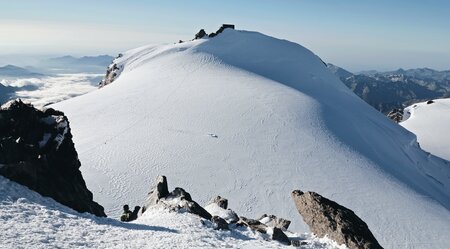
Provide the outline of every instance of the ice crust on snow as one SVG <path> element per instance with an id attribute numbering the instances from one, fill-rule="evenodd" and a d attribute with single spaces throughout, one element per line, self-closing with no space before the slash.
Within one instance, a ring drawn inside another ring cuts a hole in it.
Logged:
<path id="1" fill-rule="evenodd" d="M 450 233 L 450 167 L 448 162 L 422 151 L 417 145 L 415 136 L 371 108 L 343 85 L 312 52 L 297 44 L 267 36 L 256 32 L 226 30 L 214 39 L 201 39 L 180 44 L 150 45 L 128 51 L 114 61 L 122 71 L 112 84 L 85 95 L 55 104 L 54 108 L 64 111 L 70 120 L 75 143 L 82 165 L 81 169 L 88 186 L 109 214 L 117 216 L 123 203 L 140 203 L 151 182 L 157 175 L 167 175 L 175 186 L 184 186 L 199 203 L 203 204 L 217 194 L 227 197 L 238 214 L 249 217 L 269 213 L 292 220 L 291 229 L 307 231 L 290 198 L 290 192 L 295 188 L 315 191 L 351 209 L 365 221 L 382 246 L 386 248 L 446 248 L 450 243 L 450 237 L 441 235 Z M 204 135 L 212 132 L 220 135 L 214 139 Z"/>

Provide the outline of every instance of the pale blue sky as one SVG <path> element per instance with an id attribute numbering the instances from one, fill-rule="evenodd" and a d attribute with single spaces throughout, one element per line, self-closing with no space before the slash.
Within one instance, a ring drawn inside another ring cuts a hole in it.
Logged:
<path id="1" fill-rule="evenodd" d="M 355 71 L 369 69 L 384 70 L 398 68 L 429 67 L 439 69 L 450 69 L 450 1 L 438 0 L 423 1 L 351 0 L 269 0 L 185 1 L 89 0 L 66 1 L 62 0 L 0 0 L 0 55 L 13 54 L 59 54 L 90 55 L 107 53 L 114 55 L 124 50 L 150 43 L 172 42 L 189 39 L 202 27 L 209 32 L 215 31 L 222 23 L 235 23 L 238 29 L 253 30 L 297 42 L 312 50 L 324 60 Z"/>

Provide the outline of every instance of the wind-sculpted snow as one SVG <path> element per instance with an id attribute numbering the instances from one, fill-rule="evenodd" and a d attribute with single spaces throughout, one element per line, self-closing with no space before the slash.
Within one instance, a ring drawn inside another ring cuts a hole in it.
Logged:
<path id="1" fill-rule="evenodd" d="M 306 229 L 290 199 L 290 193 L 294 188 L 315 191 L 351 209 L 366 222 L 380 244 L 386 248 L 446 248 L 450 243 L 450 238 L 443 234 L 450 234 L 450 163 L 426 153 L 417 146 L 415 136 L 371 108 L 349 90 L 331 73 L 317 56 L 300 45 L 253 32 L 226 30 L 213 39 L 203 39 L 177 44 L 148 46 L 128 51 L 114 61 L 123 70 L 113 83 L 97 91 L 56 104 L 55 108 L 63 110 L 70 119 L 86 182 L 96 197 L 110 215 L 118 215 L 122 204 L 137 205 L 155 177 L 162 174 L 169 177 L 173 185 L 185 187 L 201 205 L 216 195 L 226 196 L 239 214 L 250 217 L 268 212 L 292 220 L 291 229 Z"/>
<path id="2" fill-rule="evenodd" d="M 129 223 L 123 223 L 114 219 L 97 217 L 86 213 L 82 214 L 65 207 L 49 198 L 45 198 L 21 185 L 0 176 L 0 244 L 0 248 L 68 248 L 103 248 L 107 249 L 118 248 L 207 248 L 215 247 L 224 248 L 289 248 L 277 242 L 265 241 L 263 235 L 254 233 L 247 229 L 242 229 L 230 231 L 219 231 L 213 230 L 212 225 L 201 221 L 199 217 L 186 213 L 177 213 L 162 209 L 150 209 L 136 221 Z M 324 248 L 339 248 L 336 243 L 328 239 L 320 239 L 307 234 L 298 236 L 308 244 L 301 248 L 317 249 Z"/>
<path id="3" fill-rule="evenodd" d="M 404 121 L 400 123 L 405 128 L 417 135 L 420 145 L 424 150 L 450 161 L 450 99 L 436 99 L 436 100 L 418 103 L 405 108 L 404 113 Z M 450 177 L 448 174 L 447 179 Z"/>

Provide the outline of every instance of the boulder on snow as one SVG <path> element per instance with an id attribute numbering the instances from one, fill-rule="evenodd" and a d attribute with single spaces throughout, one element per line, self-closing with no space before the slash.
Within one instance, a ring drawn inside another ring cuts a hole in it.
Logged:
<path id="1" fill-rule="evenodd" d="M 236 224 L 238 226 L 245 226 L 255 231 L 266 234 L 267 232 L 268 227 L 264 224 L 257 220 L 244 217 L 241 216 L 239 220 Z"/>
<path id="2" fill-rule="evenodd" d="M 272 240 L 275 240 L 287 245 L 291 245 L 291 242 L 287 235 L 279 228 L 278 227 L 274 227 L 273 229 Z"/>
<path id="3" fill-rule="evenodd" d="M 215 197 L 211 202 L 214 203 L 215 203 L 220 207 L 224 209 L 227 209 L 228 205 L 228 200 L 220 196 Z"/>
<path id="4" fill-rule="evenodd" d="M 291 243 L 290 239 L 287 236 L 280 228 L 276 227 L 269 228 L 268 226 L 261 222 L 257 220 L 251 219 L 249 219 L 245 217 L 240 217 L 239 221 L 235 224 L 238 226 L 245 226 L 251 229 L 252 230 L 265 234 L 267 234 L 270 230 L 271 228 L 273 232 L 272 235 L 272 239 L 280 242 L 284 244 L 290 245 Z"/>
<path id="5" fill-rule="evenodd" d="M 209 212 L 208 212 L 196 202 L 192 200 L 190 194 L 183 189 L 178 187 L 173 191 L 165 198 L 166 204 L 169 203 L 169 206 L 171 206 L 177 209 L 182 209 L 190 213 L 195 214 L 205 219 L 210 220 L 211 220 L 212 216 Z M 174 207 L 172 203 L 174 199 L 179 201 L 178 202 Z"/>
<path id="6" fill-rule="evenodd" d="M 43 111 L 36 109 L 31 104 L 26 104 L 19 100 L 13 100 L 0 107 L 0 165 L 0 175 L 26 186 L 44 196 L 50 197 L 60 203 L 80 212 L 88 212 L 98 216 L 106 216 L 102 206 L 93 201 L 93 195 L 87 188 L 84 180 L 79 169 L 81 165 L 73 143 L 68 118 L 61 112 L 50 108 Z"/>
<path id="7" fill-rule="evenodd" d="M 214 225 L 214 229 L 219 230 L 229 230 L 229 226 L 227 222 L 222 218 L 218 216 L 212 216 L 211 220 Z"/>
<path id="8" fill-rule="evenodd" d="M 147 198 L 142 208 L 141 209 L 141 213 L 145 212 L 146 209 L 150 206 L 156 205 L 160 199 L 169 195 L 167 180 L 165 176 L 158 176 L 156 185 L 149 191 Z"/>
<path id="9" fill-rule="evenodd" d="M 279 228 L 283 230 L 287 230 L 291 222 L 291 221 L 286 219 L 280 218 L 274 215 L 270 215 L 264 214 L 258 220 L 262 223 L 270 227 L 277 228 Z"/>
<path id="10" fill-rule="evenodd" d="M 222 218 L 230 224 L 236 223 L 239 219 L 239 217 L 233 210 L 223 208 L 228 206 L 228 202 L 227 199 L 218 196 L 211 200 L 209 204 L 205 206 L 205 210 L 207 210 L 210 214 L 214 216 L 218 216 Z"/>
<path id="11" fill-rule="evenodd" d="M 192 200 L 190 194 L 183 189 L 178 187 L 169 193 L 167 185 L 167 180 L 165 176 L 158 176 L 156 186 L 152 188 L 148 195 L 144 205 L 141 209 L 140 214 L 144 213 L 150 206 L 161 205 L 172 210 L 181 210 L 198 215 L 199 216 L 208 220 L 212 218 L 211 214 L 202 207 L 196 202 Z"/>
<path id="12" fill-rule="evenodd" d="M 427 104 L 431 104 L 435 102 L 432 100 L 430 100 L 425 103 Z"/>
<path id="13" fill-rule="evenodd" d="M 320 237 L 322 237 L 326 235 L 340 244 L 344 244 L 351 249 L 369 249 L 382 248 L 369 229 L 366 223 L 362 220 L 352 211 L 314 192 L 303 192 L 299 190 L 292 191 L 292 197 L 299 213 L 302 215 L 303 219 L 313 233 Z"/>

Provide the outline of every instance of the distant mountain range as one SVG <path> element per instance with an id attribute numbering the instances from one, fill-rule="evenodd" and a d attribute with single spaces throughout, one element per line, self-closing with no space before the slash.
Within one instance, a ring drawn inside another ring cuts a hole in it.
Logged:
<path id="1" fill-rule="evenodd" d="M 344 69 L 329 63 L 328 68 L 348 87 L 356 94 L 372 106 L 383 113 L 387 113 L 393 109 L 401 109 L 409 105 L 414 103 L 436 98 L 446 98 L 450 96 L 450 70 L 446 71 L 439 71 L 427 68 L 411 69 L 406 70 L 400 69 L 395 71 L 381 72 L 372 70 L 362 72 L 358 74 L 354 74 Z"/>
<path id="2" fill-rule="evenodd" d="M 24 68 L 12 65 L 5 65 L 7 66 L 0 67 L 0 79 L 3 78 L 22 78 L 41 77 L 45 75 L 38 73 L 36 73 Z"/>
<path id="3" fill-rule="evenodd" d="M 95 65 L 104 67 L 105 66 L 109 65 L 114 58 L 111 56 L 107 55 L 91 56 L 75 57 L 68 55 L 66 56 L 52 58 L 45 60 L 43 63 L 58 65 L 65 64 L 63 65 L 77 64 L 75 65 L 82 64 Z"/>
<path id="4" fill-rule="evenodd" d="M 91 73 L 104 73 L 106 69 L 105 68 L 113 61 L 114 57 L 107 55 L 92 56 L 74 57 L 69 55 L 65 56 L 47 59 L 39 63 L 38 67 L 44 69 L 50 70 L 50 72 L 55 73 L 76 73 L 80 72 Z"/>
<path id="5" fill-rule="evenodd" d="M 29 65 L 24 65 L 20 64 L 16 65 L 7 65 L 0 68 L 0 78 L 15 78 L 40 77 L 44 75 L 52 75 L 60 73 L 94 73 L 103 74 L 108 66 L 114 58 L 114 57 L 108 55 L 90 56 L 76 57 L 67 55 L 65 56 L 43 59 L 33 62 Z"/>

